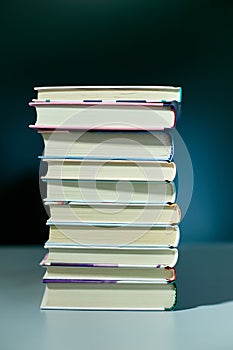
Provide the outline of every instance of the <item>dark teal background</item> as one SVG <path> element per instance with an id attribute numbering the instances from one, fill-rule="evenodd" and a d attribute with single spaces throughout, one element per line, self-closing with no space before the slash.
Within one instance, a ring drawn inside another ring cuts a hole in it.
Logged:
<path id="1" fill-rule="evenodd" d="M 35 122 L 35 112 L 27 103 L 36 96 L 33 87 L 47 85 L 177 85 L 183 87 L 182 115 L 177 125 L 177 129 L 185 142 L 192 158 L 194 173 L 194 192 L 190 207 L 180 226 L 182 242 L 205 241 L 229 241 L 233 239 L 232 222 L 232 152 L 233 84 L 233 1 L 162 1 L 96 0 L 20 1 L 14 1 L 1 3 L 1 82 L 0 86 L 1 106 L 1 165 L 2 225 L 6 222 L 7 228 L 1 231 L 0 242 L 9 244 L 42 243 L 47 239 L 46 214 L 42 204 L 39 189 L 39 156 L 43 149 L 42 138 L 27 126 Z"/>

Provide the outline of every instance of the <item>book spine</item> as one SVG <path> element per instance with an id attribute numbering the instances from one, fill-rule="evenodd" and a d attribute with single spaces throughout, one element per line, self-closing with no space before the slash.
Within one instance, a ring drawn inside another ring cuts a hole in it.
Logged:
<path id="1" fill-rule="evenodd" d="M 164 311 L 172 311 L 176 308 L 177 304 L 177 285 L 176 281 L 172 281 L 171 284 L 173 284 L 175 292 L 175 296 L 173 305 L 169 308 L 165 308 Z"/>
<path id="2" fill-rule="evenodd" d="M 180 117 L 181 107 L 181 103 L 177 101 L 173 100 L 175 101 L 169 102 L 164 102 L 164 106 L 170 106 L 171 108 L 174 112 L 174 123 L 172 127 L 173 129 L 176 125 L 177 121 Z"/>
<path id="3" fill-rule="evenodd" d="M 171 150 L 170 154 L 167 160 L 170 162 L 171 162 L 174 156 L 174 141 L 173 137 L 171 133 L 168 133 L 170 138 Z"/>

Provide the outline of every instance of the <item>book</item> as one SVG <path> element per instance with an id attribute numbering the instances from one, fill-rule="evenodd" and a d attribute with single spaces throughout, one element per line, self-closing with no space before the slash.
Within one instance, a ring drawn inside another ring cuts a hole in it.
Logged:
<path id="1" fill-rule="evenodd" d="M 130 225 L 130 224 L 135 223 L 145 225 L 158 225 L 177 224 L 180 222 L 181 216 L 180 209 L 177 203 L 171 204 L 135 204 L 129 203 L 124 204 L 116 203 L 94 203 L 90 204 L 86 203 L 68 202 L 45 202 L 49 209 L 51 222 L 67 222 L 71 223 L 80 222 L 86 222 L 94 224 L 97 223 L 107 223 L 111 224 L 114 223 Z"/>
<path id="2" fill-rule="evenodd" d="M 142 268 L 144 267 L 115 267 L 81 266 L 46 266 L 46 271 L 42 279 L 44 283 L 56 282 L 75 283 L 85 281 L 94 282 L 111 281 L 109 282 L 120 281 L 147 281 L 163 283 L 171 282 L 176 280 L 176 272 L 175 268 L 165 267 L 158 268 L 150 267 Z"/>
<path id="3" fill-rule="evenodd" d="M 101 267 L 138 267 L 175 267 L 178 257 L 178 249 L 174 247 L 152 247 L 146 248 L 131 246 L 133 247 L 125 246 L 113 246 L 115 247 L 103 246 L 96 247 L 80 244 L 62 244 L 45 242 L 44 248 L 48 250 L 48 254 L 44 266 L 52 265 L 53 266 L 88 266 L 93 265 Z"/>
<path id="4" fill-rule="evenodd" d="M 174 152 L 173 141 L 171 134 L 169 132 L 159 131 L 155 132 L 143 131 L 124 131 L 124 132 L 115 130 L 107 131 L 103 131 L 57 130 L 42 130 L 38 130 L 42 137 L 44 142 L 44 150 L 43 154 L 44 158 L 53 157 L 67 158 L 104 159 L 110 160 L 108 159 L 155 160 L 172 160 Z"/>
<path id="5" fill-rule="evenodd" d="M 171 102 L 94 102 L 72 101 L 65 100 L 61 101 L 37 101 L 29 102 L 29 105 L 35 108 L 36 114 L 36 119 L 35 123 L 29 127 L 40 129 L 61 129 L 65 130 L 69 129 L 88 130 L 110 130 L 114 129 L 121 130 L 161 130 L 174 128 L 179 114 L 179 103 L 175 101 Z"/>
<path id="6" fill-rule="evenodd" d="M 52 222 L 48 219 L 47 224 L 49 227 L 49 237 L 47 242 L 49 243 L 67 245 L 74 244 L 78 244 L 92 246 L 119 246 L 154 247 L 177 247 L 180 239 L 180 230 L 178 225 L 169 225 L 161 226 L 157 225 L 151 226 L 132 224 L 134 225 L 122 225 L 116 224 L 110 225 L 106 223 L 102 225 L 98 224 L 93 225 L 89 223 L 84 224 L 72 223 L 64 223 Z"/>
<path id="7" fill-rule="evenodd" d="M 122 100 L 127 100 L 156 101 L 171 101 L 175 100 L 180 102 L 182 97 L 182 91 L 181 87 L 177 86 L 41 86 L 37 87 L 34 87 L 34 89 L 37 93 L 37 98 L 40 100 L 52 99 L 53 100 L 99 100 L 103 101 Z"/>
<path id="8" fill-rule="evenodd" d="M 107 282 L 97 283 L 83 282 L 85 283 L 53 283 L 55 282 L 45 283 L 45 289 L 40 309 L 44 310 L 48 309 L 97 310 L 172 310 L 175 308 L 177 300 L 177 287 L 175 281 L 170 283 L 142 282 L 115 281 L 111 283 Z"/>
<path id="9" fill-rule="evenodd" d="M 176 199 L 176 188 L 174 182 L 158 181 L 149 181 L 151 182 L 143 181 L 109 181 L 101 180 L 97 181 L 73 180 L 60 180 L 42 179 L 42 181 L 46 182 L 46 190 L 47 196 L 43 201 L 71 201 L 83 203 L 87 202 L 90 203 L 108 202 L 129 203 L 127 202 L 136 203 L 155 203 L 159 204 L 164 203 L 174 203 Z"/>
<path id="10" fill-rule="evenodd" d="M 41 179 L 48 179 L 91 180 L 97 181 L 98 180 L 127 181 L 168 181 L 170 182 L 174 180 L 176 175 L 176 165 L 174 162 L 164 161 L 145 161 L 139 160 L 135 161 L 131 160 L 98 160 L 76 159 L 68 159 L 44 158 L 43 156 L 39 156 L 42 162 L 41 165 Z"/>

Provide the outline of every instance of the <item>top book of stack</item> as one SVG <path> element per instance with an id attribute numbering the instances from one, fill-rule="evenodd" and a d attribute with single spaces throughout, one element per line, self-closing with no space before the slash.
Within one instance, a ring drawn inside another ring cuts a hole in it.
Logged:
<path id="1" fill-rule="evenodd" d="M 146 102 L 169 102 L 174 101 L 181 102 L 182 92 L 181 87 L 167 86 L 53 86 L 47 87 L 34 87 L 34 90 L 37 91 L 37 96 L 38 100 L 45 100 L 49 99 L 54 100 L 83 100 L 90 99 L 88 100 L 111 101 L 116 101 L 120 100 L 125 101 L 125 100 L 132 101 L 136 100 Z"/>
<path id="2" fill-rule="evenodd" d="M 79 129 L 95 129 L 110 130 L 114 129 L 123 130 L 136 130 L 140 129 L 153 130 L 163 130 L 168 128 L 174 128 L 180 112 L 181 94 L 181 87 L 165 86 L 112 86 L 108 87 L 104 86 L 58 86 L 56 87 L 37 87 L 33 88 L 37 91 L 37 99 L 34 99 L 28 104 L 36 109 L 37 117 L 36 123 L 29 126 L 36 129 L 77 129 L 77 124 Z"/>

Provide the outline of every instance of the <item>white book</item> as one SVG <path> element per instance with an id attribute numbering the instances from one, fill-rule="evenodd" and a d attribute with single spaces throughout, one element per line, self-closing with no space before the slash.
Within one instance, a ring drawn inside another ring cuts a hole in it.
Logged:
<path id="1" fill-rule="evenodd" d="M 174 148 L 172 136 L 169 132 L 159 131 L 150 132 L 148 131 L 96 131 L 64 130 L 39 130 L 44 142 L 44 147 L 43 156 L 47 158 L 49 157 L 70 158 L 101 159 L 110 160 L 108 159 L 154 160 L 161 160 L 166 161 L 172 159 L 174 152 Z"/>
<path id="2" fill-rule="evenodd" d="M 171 101 L 175 100 L 180 102 L 182 97 L 182 91 L 181 87 L 177 86 L 129 86 L 124 86 L 42 86 L 34 87 L 34 89 L 37 93 L 37 98 L 43 100 L 47 99 L 58 100 L 83 100 L 90 99 L 107 101 L 118 100 L 134 100 L 157 101 Z"/>
<path id="3" fill-rule="evenodd" d="M 166 311 L 175 309 L 177 298 L 177 288 L 175 282 L 171 283 L 149 283 L 125 281 L 113 283 L 45 283 L 45 290 L 41 304 L 41 310 L 52 309 L 77 310 L 168 310 Z"/>
<path id="4" fill-rule="evenodd" d="M 176 166 L 174 162 L 162 161 L 146 161 L 112 160 L 104 161 L 106 160 L 67 159 L 45 158 L 41 156 L 42 164 L 41 169 L 45 172 L 41 174 L 41 179 L 53 179 L 86 180 L 91 180 L 95 181 L 99 180 L 126 181 L 174 181 L 176 174 Z"/>
<path id="5" fill-rule="evenodd" d="M 91 130 L 161 130 L 174 128 L 179 114 L 179 106 L 177 102 L 147 102 L 142 103 L 132 102 L 94 102 L 72 101 L 65 100 L 63 101 L 41 101 L 37 100 L 29 103 L 29 105 L 35 108 L 36 114 L 35 124 L 30 126 L 39 129 L 55 129 L 66 130 L 68 129 Z"/>
<path id="6" fill-rule="evenodd" d="M 176 272 L 175 268 L 163 267 L 159 268 L 149 267 L 119 267 L 119 266 L 110 268 L 106 266 L 107 267 L 89 266 L 67 266 L 63 265 L 59 266 L 55 266 L 47 265 L 43 278 L 43 283 L 56 282 L 69 282 L 73 283 L 85 281 L 95 281 L 99 282 L 104 281 L 147 281 L 161 283 L 173 282 L 176 278 Z"/>
<path id="7" fill-rule="evenodd" d="M 171 204 L 139 204 L 99 203 L 85 204 L 74 202 L 44 202 L 48 207 L 50 214 L 50 220 L 53 222 L 76 222 L 83 223 L 87 222 L 92 224 L 97 223 L 107 223 L 109 224 L 114 223 L 130 225 L 131 224 L 154 225 L 158 225 L 179 224 L 181 217 L 180 209 L 177 203 Z"/>
<path id="8" fill-rule="evenodd" d="M 178 249 L 174 247 L 171 248 L 167 247 L 140 247 L 120 246 L 106 247 L 108 246 L 91 247 L 87 245 L 77 244 L 65 245 L 46 242 L 44 247 L 48 250 L 48 254 L 44 263 L 45 266 L 70 266 L 78 266 L 121 267 L 173 267 L 176 265 L 178 258 Z"/>
<path id="9" fill-rule="evenodd" d="M 77 244 L 86 245 L 93 247 L 98 246 L 117 246 L 154 247 L 177 247 L 180 239 L 180 230 L 178 225 L 167 225 L 163 226 L 159 225 L 150 226 L 133 224 L 135 225 L 103 224 L 80 223 L 54 222 L 49 221 L 48 219 L 47 224 L 49 227 L 49 236 L 48 243 L 67 245 Z"/>
<path id="10" fill-rule="evenodd" d="M 98 203 L 102 202 L 129 203 L 155 203 L 159 204 L 170 203 L 174 203 L 176 198 L 176 190 L 174 182 L 158 181 L 156 182 L 152 181 L 148 182 L 142 181 L 102 181 L 62 180 L 54 180 L 45 179 L 47 197 L 43 199 L 46 201 L 71 201 L 83 203 Z"/>

